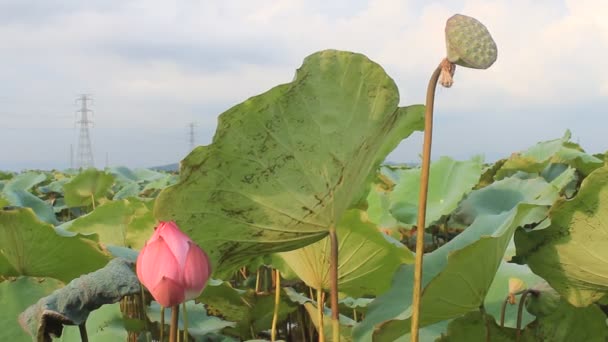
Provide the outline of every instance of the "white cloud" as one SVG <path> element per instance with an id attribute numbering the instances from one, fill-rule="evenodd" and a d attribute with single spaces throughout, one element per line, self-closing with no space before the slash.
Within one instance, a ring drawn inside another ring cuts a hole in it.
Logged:
<path id="1" fill-rule="evenodd" d="M 136 0 L 109 5 L 104 2 L 49 1 L 44 9 L 27 11 L 15 0 L 0 14 L 0 49 L 5 67 L 0 72 L 0 129 L 26 130 L 33 127 L 73 127 L 74 96 L 82 91 L 94 93 L 99 145 L 120 157 L 110 159 L 130 161 L 129 149 L 138 150 L 137 166 L 149 165 L 160 153 L 141 149 L 166 128 L 172 128 L 166 139 L 181 141 L 180 131 L 189 121 L 198 121 L 206 135 L 200 141 L 207 141 L 220 111 L 276 85 L 289 81 L 305 56 L 317 50 L 332 48 L 362 52 L 381 64 L 396 81 L 402 94 L 402 104 L 423 103 L 428 77 L 445 53 L 443 31 L 445 20 L 455 12 L 478 17 L 488 28 L 499 45 L 499 59 L 490 69 L 482 71 L 458 68 L 454 88 L 439 90 L 437 108 L 444 135 L 478 125 L 483 126 L 483 134 L 455 134 L 454 139 L 447 137 L 437 153 L 505 153 L 537 141 L 537 134 L 560 136 L 568 125 L 578 125 L 562 107 L 573 108 L 587 104 L 608 102 L 608 70 L 603 66 L 608 47 L 608 3 L 602 0 L 567 1 L 497 0 L 430 1 L 374 0 L 341 1 L 267 0 L 252 2 L 232 0 L 219 2 L 183 0 L 177 2 Z M 514 130 L 535 110 L 535 121 L 546 126 L 521 131 L 517 145 L 504 140 L 487 141 L 510 129 Z M 141 145 L 129 147 L 118 142 L 124 138 L 106 136 L 112 127 L 122 127 L 132 132 L 142 131 Z M 35 161 L 38 147 L 53 137 L 41 131 L 23 144 L 29 144 L 30 159 Z M 177 160 L 184 155 L 177 145 L 163 150 L 161 157 L 168 161 Z M 590 138 L 592 149 L 604 149 L 598 139 Z M 414 159 L 418 151 L 399 154 L 399 158 Z M 581 124 L 581 135 L 595 130 Z M 10 144 L 9 137 L 0 135 L 0 144 Z M 493 120 L 500 120 L 502 127 L 494 127 Z M 5 158 L 24 161 L 17 155 Z M 53 158 L 52 152 L 45 151 L 45 157 Z M 58 161 L 65 152 L 54 156 Z"/>

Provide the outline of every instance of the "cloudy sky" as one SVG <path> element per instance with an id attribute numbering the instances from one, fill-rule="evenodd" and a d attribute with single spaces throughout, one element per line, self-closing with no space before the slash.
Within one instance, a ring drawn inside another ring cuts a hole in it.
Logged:
<path id="1" fill-rule="evenodd" d="M 604 0 L 500 0 L 434 1 L 412 0 L 261 0 L 257 1 L 65 0 L 0 0 L 0 169 L 19 170 L 27 168 L 67 168 L 70 163 L 70 144 L 77 147 L 76 110 L 75 97 L 81 93 L 92 93 L 95 127 L 91 130 L 96 166 L 103 167 L 109 155 L 109 164 L 142 167 L 174 163 L 184 157 L 189 149 L 187 124 L 196 122 L 196 143 L 208 144 L 216 127 L 216 116 L 230 107 L 277 84 L 289 82 L 305 56 L 322 49 L 331 48 L 361 52 L 382 65 L 400 88 L 402 105 L 423 103 L 429 75 L 445 53 L 443 32 L 445 20 L 456 12 L 476 17 L 488 27 L 499 47 L 497 63 L 486 71 L 458 68 L 452 89 L 438 89 L 433 156 L 448 155 L 461 159 L 484 153 L 488 162 L 528 147 L 538 141 L 561 137 L 566 129 L 572 129 L 574 140 L 593 153 L 608 150 L 608 2 Z M 395 162 L 417 161 L 421 143 L 421 133 L 402 144 L 389 158 Z"/>

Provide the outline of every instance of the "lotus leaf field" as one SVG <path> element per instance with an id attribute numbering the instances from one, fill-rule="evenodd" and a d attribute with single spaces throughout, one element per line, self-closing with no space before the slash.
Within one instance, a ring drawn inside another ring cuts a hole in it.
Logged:
<path id="1" fill-rule="evenodd" d="M 212 279 L 198 299 L 188 302 L 187 334 L 190 341 L 230 341 L 269 340 L 277 290 L 277 340 L 294 341 L 332 340 L 329 306 L 329 229 L 336 229 L 339 245 L 338 275 L 341 341 L 409 341 L 420 170 L 415 166 L 383 163 L 389 153 L 413 132 L 424 130 L 424 105 L 400 106 L 397 86 L 379 65 L 360 54 L 327 49 L 307 57 L 292 82 L 277 86 L 221 113 L 212 144 L 195 148 L 181 161 L 179 173 L 115 167 L 102 170 L 0 172 L 0 304 L 0 341 L 36 341 L 55 333 L 55 341 L 81 341 L 78 325 L 85 326 L 90 341 L 158 341 L 162 316 L 160 306 L 138 286 L 132 263 L 159 221 L 173 220 L 208 253 L 213 265 Z M 461 161 L 442 156 L 431 163 L 420 323 L 421 341 L 608 341 L 608 169 L 604 155 L 588 155 L 567 133 L 561 138 L 542 142 L 490 164 L 479 157 Z"/>

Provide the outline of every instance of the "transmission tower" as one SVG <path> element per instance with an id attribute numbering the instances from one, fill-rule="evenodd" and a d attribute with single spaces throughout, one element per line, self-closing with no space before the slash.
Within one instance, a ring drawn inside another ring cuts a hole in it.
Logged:
<path id="1" fill-rule="evenodd" d="M 73 169 L 74 167 L 74 159 L 73 144 L 70 144 L 70 169 Z"/>
<path id="2" fill-rule="evenodd" d="M 196 123 L 192 122 L 189 125 L 189 137 L 190 151 L 192 151 L 194 149 L 195 145 L 195 134 L 194 130 L 195 124 Z"/>
<path id="3" fill-rule="evenodd" d="M 94 162 L 91 141 L 89 131 L 89 125 L 93 125 L 93 121 L 89 119 L 89 113 L 93 114 L 91 110 L 87 108 L 88 102 L 93 100 L 86 94 L 82 94 L 77 98 L 76 103 L 80 102 L 81 106 L 77 112 L 80 117 L 76 122 L 79 126 L 79 136 L 77 152 L 77 168 L 87 168 L 94 167 Z"/>

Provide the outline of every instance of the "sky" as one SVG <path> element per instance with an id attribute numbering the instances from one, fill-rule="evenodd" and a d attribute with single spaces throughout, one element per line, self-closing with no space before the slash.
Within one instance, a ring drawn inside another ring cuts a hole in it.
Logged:
<path id="1" fill-rule="evenodd" d="M 608 111 L 608 0 L 475 0 L 455 1 L 389 0 L 260 0 L 256 1 L 66 0 L 0 0 L 0 170 L 68 168 L 70 164 L 70 144 L 77 150 L 78 134 L 75 98 L 82 93 L 91 94 L 94 126 L 90 131 L 96 166 L 150 167 L 178 162 L 189 152 L 188 123 L 195 122 L 195 143 L 210 144 L 219 113 L 276 85 L 289 82 L 306 56 L 327 48 L 360 52 L 382 65 L 399 87 L 402 105 L 423 103 L 429 76 L 445 55 L 444 22 L 455 13 L 473 16 L 486 25 L 498 46 L 498 61 L 488 70 L 457 68 L 453 88 L 438 88 L 435 109 L 433 159 L 446 155 L 463 160 L 482 153 L 490 163 L 544 140 L 560 138 L 568 128 L 587 152 L 596 153 L 608 150 Z M 422 133 L 415 133 L 390 154 L 389 160 L 395 162 L 416 162 L 421 151 Z"/>

